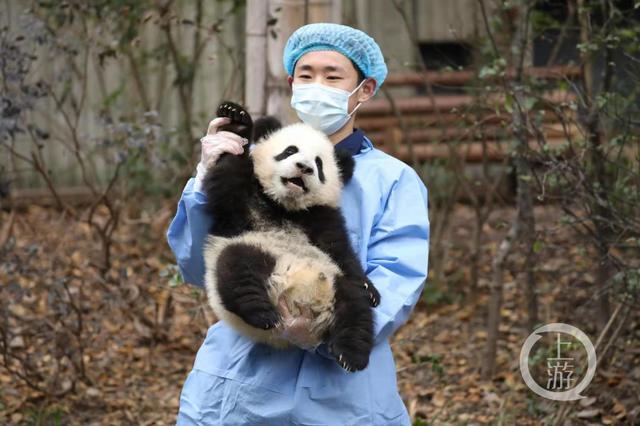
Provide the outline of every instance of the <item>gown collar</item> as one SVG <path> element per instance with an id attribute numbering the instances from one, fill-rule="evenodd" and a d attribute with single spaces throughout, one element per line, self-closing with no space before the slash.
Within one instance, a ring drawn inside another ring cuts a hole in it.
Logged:
<path id="1" fill-rule="evenodd" d="M 354 155 L 358 154 L 363 144 L 364 138 L 364 132 L 360 129 L 354 129 L 354 131 L 348 136 L 335 145 L 335 149 L 342 149 L 347 151 Z"/>

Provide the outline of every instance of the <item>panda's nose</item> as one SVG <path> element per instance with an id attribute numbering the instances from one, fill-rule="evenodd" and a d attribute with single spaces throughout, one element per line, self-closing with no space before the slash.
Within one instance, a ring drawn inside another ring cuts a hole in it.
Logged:
<path id="1" fill-rule="evenodd" d="M 307 164 L 299 162 L 297 162 L 296 165 L 300 171 L 304 174 L 310 175 L 314 173 L 314 170 Z"/>

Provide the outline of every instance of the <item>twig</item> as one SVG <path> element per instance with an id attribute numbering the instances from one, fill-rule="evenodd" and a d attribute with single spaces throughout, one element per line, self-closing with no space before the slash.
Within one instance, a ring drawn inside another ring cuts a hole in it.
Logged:
<path id="1" fill-rule="evenodd" d="M 600 366 L 604 362 L 605 356 L 611 347 L 617 339 L 621 331 L 625 324 L 630 312 L 630 308 L 625 305 L 625 309 L 619 322 L 617 327 L 613 333 L 605 346 L 598 356 L 596 367 Z M 619 307 L 623 305 L 622 302 Z"/>
<path id="2" fill-rule="evenodd" d="M 408 149 L 410 162 L 413 168 L 421 174 L 420 171 L 419 164 L 415 155 L 413 144 L 413 141 L 408 136 L 408 129 L 405 121 L 400 111 L 397 107 L 395 100 L 388 89 L 382 86 L 381 90 L 391 106 L 392 112 L 397 119 L 401 131 L 406 140 Z"/>
<path id="3" fill-rule="evenodd" d="M 496 42 L 491 29 L 490 22 L 489 24 L 486 8 L 483 0 L 477 0 L 479 4 L 485 28 L 487 32 L 487 35 L 491 43 L 494 53 L 497 58 L 501 56 Z"/>
<path id="4" fill-rule="evenodd" d="M 552 66 L 555 62 L 559 53 L 563 43 L 567 35 L 569 29 L 575 17 L 576 9 L 575 0 L 567 0 L 566 4 L 568 9 L 567 16 L 563 24 L 557 39 L 554 45 L 547 61 L 547 66 Z"/>
<path id="5" fill-rule="evenodd" d="M 141 76 L 137 61 L 132 52 L 130 46 L 126 46 L 124 50 L 125 50 L 125 54 L 129 62 L 134 80 L 135 85 L 141 100 L 144 111 L 150 111 L 151 109 L 150 103 L 148 99 L 147 92 L 143 82 Z"/>
<path id="6" fill-rule="evenodd" d="M 15 220 L 16 212 L 15 210 L 11 210 L 11 212 L 8 221 L 4 224 L 0 233 L 0 250 L 3 248 L 11 236 L 12 232 L 13 225 Z"/>
<path id="7" fill-rule="evenodd" d="M 608 332 L 611 326 L 617 317 L 623 306 L 623 305 L 624 304 L 620 303 L 614 312 L 609 319 L 609 320 L 605 326 L 600 333 L 596 341 L 595 346 L 595 350 L 599 349 L 600 346 L 604 338 L 604 337 Z"/>
<path id="8" fill-rule="evenodd" d="M 630 310 L 627 306 L 624 313 L 616 329 L 609 339 L 603 351 L 600 351 L 596 364 L 596 369 L 603 362 L 604 356 L 612 345 L 617 339 L 620 332 L 627 319 Z M 624 303 L 620 303 L 609 319 L 607 323 L 600 333 L 596 341 L 595 348 L 597 353 L 605 337 L 624 305 Z M 555 415 L 553 425 L 556 426 L 562 424 L 570 410 L 576 401 L 569 401 L 561 406 Z"/>

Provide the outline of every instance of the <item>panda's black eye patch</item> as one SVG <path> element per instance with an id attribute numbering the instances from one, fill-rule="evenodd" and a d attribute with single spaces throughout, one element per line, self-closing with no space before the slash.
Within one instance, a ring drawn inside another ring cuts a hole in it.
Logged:
<path id="1" fill-rule="evenodd" d="M 290 145 L 292 146 L 289 146 L 279 154 L 273 158 L 277 161 L 281 161 L 294 154 L 298 152 L 299 150 L 296 146 Z"/>
<path id="2" fill-rule="evenodd" d="M 320 157 L 316 157 L 315 159 L 316 167 L 317 165 L 318 176 L 321 183 L 324 183 L 326 178 L 325 177 L 323 170 L 323 163 L 321 158 Z"/>

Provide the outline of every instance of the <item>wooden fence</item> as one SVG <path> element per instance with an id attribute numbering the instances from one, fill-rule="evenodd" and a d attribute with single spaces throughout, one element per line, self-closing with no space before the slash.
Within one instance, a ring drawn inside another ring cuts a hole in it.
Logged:
<path id="1" fill-rule="evenodd" d="M 166 42 L 156 16 L 152 15 L 140 24 L 138 38 L 131 44 L 131 48 L 140 60 L 134 65 L 130 57 L 120 52 L 114 57 L 108 57 L 101 63 L 98 49 L 88 49 L 86 58 L 82 51 L 74 65 L 86 78 L 68 82 L 73 93 L 83 100 L 81 113 L 78 118 L 77 134 L 72 136 L 64 117 L 51 99 L 38 103 L 36 109 L 28 115 L 26 124 L 35 123 L 51 136 L 43 141 L 42 156 L 55 184 L 64 187 L 82 185 L 82 180 L 71 142 L 76 137 L 83 152 L 90 153 L 95 150 L 97 140 L 104 135 L 105 128 L 98 115 L 106 100 L 112 100 L 111 109 L 114 119 L 121 117 L 142 117 L 145 111 L 144 104 L 158 113 L 158 120 L 167 132 L 177 128 L 183 121 L 179 90 L 175 87 L 176 67 L 168 52 L 160 57 L 153 57 L 153 52 Z M 225 17 L 219 33 L 211 35 L 198 61 L 192 99 L 194 134 L 206 131 L 206 124 L 220 98 L 225 97 L 236 99 L 242 96 L 243 78 L 242 63 L 238 63 L 244 36 L 243 13 L 229 14 L 229 2 L 205 2 L 208 6 L 202 10 L 202 25 L 212 25 Z M 42 179 L 26 164 L 0 146 L 0 179 L 10 182 L 12 188 L 31 188 L 44 186 Z M 35 52 L 37 57 L 31 65 L 30 81 L 42 80 L 60 89 L 66 82 L 57 81 L 63 68 L 69 65 L 64 57 L 56 57 L 55 52 L 42 48 Z M 8 25 L 10 37 L 19 37 L 25 30 L 27 1 L 10 0 L 2 3 L 7 6 L 0 12 L 0 25 Z M 172 29 L 172 37 L 178 55 L 190 53 L 193 49 L 194 25 L 176 25 Z M 177 2 L 171 18 L 176 22 L 194 19 L 196 2 L 182 0 Z M 19 135 L 11 144 L 18 153 L 29 158 L 35 146 L 26 135 Z M 105 160 L 95 155 L 90 159 L 91 170 L 97 177 L 102 176 L 108 166 Z M 68 37 L 79 37 L 70 30 Z M 142 50 L 148 52 L 148 58 L 141 54 Z M 177 141 L 188 145 L 194 141 Z"/>

